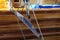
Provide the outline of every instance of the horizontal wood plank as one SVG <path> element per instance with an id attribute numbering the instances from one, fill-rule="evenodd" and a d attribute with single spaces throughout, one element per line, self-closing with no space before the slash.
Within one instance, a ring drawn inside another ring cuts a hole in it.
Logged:
<path id="1" fill-rule="evenodd" d="M 16 40 L 18 39 L 18 40 L 20 39 L 18 38 L 23 39 L 23 37 L 20 31 L 20 29 L 21 27 L 27 39 L 28 38 L 37 38 L 35 36 L 24 23 L 20 20 L 19 21 L 19 22 L 21 26 L 19 26 L 17 22 L 17 18 L 14 14 L 9 11 L 0 11 L 0 38 L 1 40 L 4 39 L 4 40 L 7 39 L 5 40 L 11 39 L 15 39 L 16 37 Z M 44 37 L 47 37 L 44 39 L 48 40 L 53 39 L 51 40 L 55 40 L 55 38 L 59 40 L 60 40 L 59 38 L 60 38 L 59 34 L 60 36 L 60 9 L 54 9 L 56 10 L 52 9 L 43 9 L 45 10 L 41 9 L 41 10 L 37 10 L 37 12 L 35 9 L 35 13 L 38 21 L 43 33 Z M 39 32 L 38 28 L 33 15 L 32 12 L 33 11 L 30 11 L 31 15 L 30 13 L 31 19 L 31 21 L 35 28 L 35 30 L 36 28 L 38 32 Z M 23 11 L 21 14 L 26 18 L 27 18 L 26 13 L 26 11 Z M 57 37 L 57 35 L 58 35 L 58 36 Z M 48 38 L 48 36 L 49 36 L 49 37 Z"/>

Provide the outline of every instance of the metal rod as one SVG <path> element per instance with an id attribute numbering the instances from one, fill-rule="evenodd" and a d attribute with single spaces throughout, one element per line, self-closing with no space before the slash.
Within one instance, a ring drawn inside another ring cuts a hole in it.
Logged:
<path id="1" fill-rule="evenodd" d="M 9 0 L 8 6 L 9 4 L 9 10 L 13 10 L 12 4 L 12 0 Z"/>
<path id="2" fill-rule="evenodd" d="M 26 8 L 26 13 L 29 20 L 30 20 L 30 15 L 29 8 L 28 4 L 29 0 L 23 0 L 25 8 Z"/>
<path id="3" fill-rule="evenodd" d="M 27 39 L 25 37 L 23 31 L 19 22 L 19 19 L 17 17 L 17 21 L 19 28 L 20 26 L 20 30 L 24 39 L 25 40 Z"/>
<path id="4" fill-rule="evenodd" d="M 42 40 L 44 40 L 44 38 L 40 27 L 35 14 L 34 9 L 32 9 L 34 17 L 38 27 L 40 34 L 42 38 Z M 32 6 L 31 5 L 31 7 L 32 7 Z"/>
<path id="5" fill-rule="evenodd" d="M 34 27 L 29 20 L 28 22 L 28 19 L 24 18 L 24 16 L 19 13 L 20 12 L 14 11 L 14 13 L 20 20 L 21 18 L 21 20 L 32 32 L 37 36 L 35 37 L 39 37 L 39 34 L 35 29 Z"/>
<path id="6" fill-rule="evenodd" d="M 18 19 L 17 18 L 17 22 L 19 26 L 21 30 L 20 30 L 24 39 L 25 40 L 26 40 L 26 39 L 23 32 L 22 28 L 20 26 L 21 26 Z M 12 0 L 9 0 L 9 10 L 13 13 L 14 12 L 12 6 Z"/>
<path id="7" fill-rule="evenodd" d="M 44 38 L 40 27 L 35 14 L 34 10 L 33 9 L 33 14 L 38 27 L 40 34 L 42 38 L 42 40 L 44 40 Z"/>

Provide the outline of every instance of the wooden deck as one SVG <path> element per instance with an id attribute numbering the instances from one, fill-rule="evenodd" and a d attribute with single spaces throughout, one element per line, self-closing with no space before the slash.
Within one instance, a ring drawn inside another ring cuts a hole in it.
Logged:
<path id="1" fill-rule="evenodd" d="M 58 8 L 54 9 L 47 9 L 35 10 L 35 13 L 38 20 L 40 26 L 42 30 L 43 34 L 45 38 L 45 40 L 60 40 L 60 9 L 56 9 Z M 18 40 L 21 39 L 19 40 L 23 39 L 23 37 L 20 31 L 20 28 L 17 22 L 17 18 L 14 14 L 9 11 L 0 11 L 0 39 L 2 40 L 6 40 L 4 39 L 9 40 Z M 31 39 L 36 38 L 32 32 L 23 24 L 21 20 L 18 22 L 20 22 L 21 28 L 22 28 L 25 35 L 26 39 Z M 35 27 L 38 32 L 39 32 L 35 21 L 33 16 L 32 11 L 30 11 L 31 17 L 31 21 L 32 23 Z M 22 12 L 22 13 L 27 19 L 26 12 L 26 11 L 20 11 L 18 12 Z"/>

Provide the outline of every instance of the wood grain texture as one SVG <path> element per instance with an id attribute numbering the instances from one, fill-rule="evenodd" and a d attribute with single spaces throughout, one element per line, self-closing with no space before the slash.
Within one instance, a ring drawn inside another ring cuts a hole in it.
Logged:
<path id="1" fill-rule="evenodd" d="M 27 25 L 24 25 L 24 24 L 20 19 L 19 22 L 21 26 L 20 27 L 17 23 L 17 17 L 12 13 L 8 11 L 0 11 L 0 39 L 3 40 L 10 40 L 8 39 L 13 40 L 20 40 L 18 39 L 23 40 L 23 37 L 20 31 L 20 28 L 22 28 L 26 38 L 29 39 L 31 39 L 36 38 L 34 34 L 29 30 L 30 29 L 25 26 Z M 58 9 L 59 10 L 55 10 L 51 9 L 53 10 L 49 9 L 48 10 L 46 9 L 42 10 L 39 10 L 35 11 L 36 16 L 38 20 L 40 26 L 42 30 L 43 34 L 45 38 L 45 40 L 56 40 L 54 39 L 59 40 L 60 40 L 60 10 Z M 31 21 L 33 25 L 34 25 L 36 30 L 39 32 L 37 25 L 34 19 L 34 17 L 32 13 L 32 11 L 30 11 L 31 15 L 30 14 L 31 18 Z M 24 10 L 21 14 L 24 15 L 25 18 L 27 18 L 26 13 Z M 19 10 L 19 12 L 20 12 L 20 11 Z"/>

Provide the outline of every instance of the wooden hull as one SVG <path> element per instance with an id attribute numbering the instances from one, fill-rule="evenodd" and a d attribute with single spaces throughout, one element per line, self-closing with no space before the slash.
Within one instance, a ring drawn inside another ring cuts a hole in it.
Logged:
<path id="1" fill-rule="evenodd" d="M 21 31 L 20 33 L 20 28 L 22 28 L 25 36 L 27 40 L 28 39 L 35 39 L 36 38 L 34 34 L 23 24 L 21 20 L 19 22 L 21 26 L 19 27 L 18 23 L 17 22 L 17 17 L 12 13 L 8 11 L 0 11 L 0 39 L 2 40 L 6 40 L 4 39 L 9 40 L 20 40 L 18 39 L 23 40 L 23 37 Z M 60 8 L 59 10 L 57 9 L 58 10 L 54 9 L 56 10 L 49 9 L 51 10 L 47 9 L 46 10 L 42 9 L 44 10 L 37 10 L 35 11 L 36 15 L 37 18 L 40 26 L 42 30 L 43 34 L 45 38 L 45 40 L 60 40 Z M 33 16 L 32 11 L 30 11 L 31 15 L 31 21 L 33 25 L 34 25 L 36 30 L 39 32 L 35 21 Z M 25 10 L 24 12 L 23 10 L 22 14 L 27 18 Z"/>

